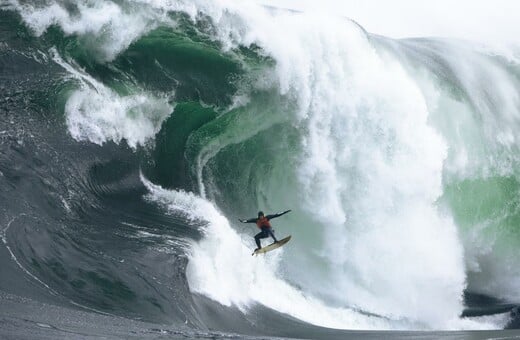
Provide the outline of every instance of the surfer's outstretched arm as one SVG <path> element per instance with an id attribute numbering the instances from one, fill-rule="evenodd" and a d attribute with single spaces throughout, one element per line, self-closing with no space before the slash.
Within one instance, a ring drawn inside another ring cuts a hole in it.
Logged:
<path id="1" fill-rule="evenodd" d="M 240 222 L 245 223 L 256 223 L 257 219 L 258 218 L 253 218 L 249 219 L 246 220 L 244 219 L 239 219 Z"/>
<path id="2" fill-rule="evenodd" d="M 271 219 L 279 217 L 289 212 L 291 212 L 291 210 L 287 210 L 285 211 L 280 213 L 268 215 L 265 217 L 270 220 Z"/>

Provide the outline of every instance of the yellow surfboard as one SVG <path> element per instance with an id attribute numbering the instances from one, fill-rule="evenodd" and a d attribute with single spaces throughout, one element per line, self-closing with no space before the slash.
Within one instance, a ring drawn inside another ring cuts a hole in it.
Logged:
<path id="1" fill-rule="evenodd" d="M 256 255 L 260 254 L 265 253 L 278 248 L 282 246 L 288 242 L 291 238 L 291 236 L 289 236 L 285 238 L 269 245 L 258 250 L 255 250 L 252 255 Z"/>

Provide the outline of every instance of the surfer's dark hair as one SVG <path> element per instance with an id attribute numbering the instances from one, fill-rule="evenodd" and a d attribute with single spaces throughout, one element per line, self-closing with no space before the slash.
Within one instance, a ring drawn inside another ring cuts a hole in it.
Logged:
<path id="1" fill-rule="evenodd" d="M 264 216 L 264 215 L 263 211 L 259 211 L 258 213 L 258 217 L 263 216 Z"/>

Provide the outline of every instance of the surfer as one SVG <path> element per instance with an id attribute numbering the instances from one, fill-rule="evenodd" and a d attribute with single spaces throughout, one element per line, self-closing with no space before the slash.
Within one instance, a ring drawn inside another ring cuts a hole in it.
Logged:
<path id="1" fill-rule="evenodd" d="M 283 211 L 285 212 L 265 216 L 263 212 L 261 211 L 258 212 L 258 217 L 245 220 L 243 219 L 239 219 L 240 222 L 245 223 L 256 223 L 257 227 L 262 230 L 256 235 L 254 237 L 257 247 L 255 251 L 261 249 L 261 244 L 260 239 L 266 238 L 270 236 L 273 238 L 275 243 L 279 242 L 278 241 L 275 236 L 270 221 L 271 219 L 279 217 L 291 211 L 289 210 Z"/>

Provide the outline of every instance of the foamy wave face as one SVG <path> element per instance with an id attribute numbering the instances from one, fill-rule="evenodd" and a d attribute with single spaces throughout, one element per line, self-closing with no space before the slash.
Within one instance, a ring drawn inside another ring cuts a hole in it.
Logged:
<path id="1" fill-rule="evenodd" d="M 323 34 L 323 42 L 316 47 L 316 63 L 307 69 L 309 73 L 315 70 L 310 107 L 304 125 L 309 132 L 304 136 L 305 156 L 298 174 L 303 187 L 304 209 L 318 218 L 325 233 L 324 248 L 320 255 L 328 259 L 329 273 L 327 279 L 310 288 L 324 295 L 332 296 L 326 290 L 332 288 L 325 282 L 335 282 L 334 289 L 340 292 L 334 299 L 385 315 L 408 318 L 437 327 L 443 327 L 457 319 L 462 309 L 461 293 L 465 286 L 465 272 L 462 250 L 455 227 L 451 220 L 440 215 L 434 203 L 442 192 L 442 171 L 447 145 L 427 123 L 428 111 L 421 92 L 399 65 L 390 59 L 377 55 L 366 39 L 346 25 L 337 22 L 333 27 L 326 27 L 326 32 L 335 32 L 336 37 Z"/>
<path id="2" fill-rule="evenodd" d="M 313 323 L 342 328 L 408 328 L 465 328 L 496 327 L 462 320 L 458 317 L 462 309 L 461 295 L 465 287 L 465 270 L 462 247 L 452 218 L 438 213 L 435 203 L 442 192 L 442 172 L 447 153 L 447 144 L 428 124 L 429 112 L 420 89 L 391 57 L 377 54 L 365 35 L 358 27 L 345 20 L 300 13 L 272 12 L 253 4 L 224 1 L 181 1 L 141 0 L 136 2 L 161 10 L 185 11 L 196 21 L 199 14 L 211 17 L 215 25 L 214 38 L 220 41 L 224 49 L 256 44 L 276 60 L 276 87 L 281 95 L 297 102 L 298 109 L 293 118 L 294 123 L 302 132 L 299 170 L 294 172 L 299 185 L 281 193 L 275 190 L 264 193 L 275 201 L 291 201 L 290 195 L 301 197 L 296 210 L 317 223 L 305 227 L 320 228 L 323 243 L 301 244 L 310 252 L 286 257 L 292 282 L 298 282 L 305 292 L 296 310 L 279 304 L 276 308 Z M 243 247 L 241 240 L 231 234 L 229 223 L 219 214 L 212 217 L 222 222 L 207 230 L 207 237 L 193 248 L 189 277 L 192 288 L 224 304 L 248 305 L 251 300 L 275 307 L 271 300 L 254 298 L 258 291 L 239 287 L 261 287 L 252 282 L 247 270 L 230 271 L 226 262 L 232 260 L 227 247 Z M 383 315 L 391 319 L 408 320 L 405 326 L 396 321 L 374 322 L 343 316 L 351 315 L 348 308 L 334 310 L 319 320 L 309 318 L 316 306 L 311 300 L 326 306 L 325 300 Z M 298 271 L 294 269 L 312 263 L 324 263 L 327 270 Z M 289 288 L 280 290 L 294 297 L 292 288 L 281 280 Z M 267 268 L 262 274 L 276 279 Z M 205 185 L 199 177 L 202 193 Z"/>
<path id="3" fill-rule="evenodd" d="M 425 327 L 408 320 L 393 320 L 376 316 L 370 316 L 350 308 L 331 307 L 309 294 L 288 284 L 286 278 L 277 271 L 284 257 L 283 248 L 264 257 L 254 257 L 250 256 L 253 245 L 252 238 L 237 233 L 231 226 L 229 222 L 212 203 L 196 195 L 182 191 L 165 189 L 153 184 L 141 176 L 142 181 L 148 190 L 147 199 L 160 205 L 170 213 L 183 216 L 189 220 L 206 222 L 202 230 L 205 236 L 200 242 L 191 244 L 190 259 L 187 269 L 187 278 L 192 292 L 203 294 L 226 306 L 237 306 L 242 312 L 247 313 L 250 307 L 257 303 L 313 324 L 340 329 L 410 329 Z M 445 324 L 446 328 L 488 329 L 497 327 L 492 323 L 498 320 L 484 320 L 477 322 L 466 320 L 452 320 L 453 324 Z"/>
<path id="4" fill-rule="evenodd" d="M 143 145 L 154 136 L 160 130 L 162 123 L 172 112 L 173 108 L 169 103 L 167 98 L 162 98 L 143 93 L 121 96 L 92 77 L 62 60 L 55 52 L 54 60 L 68 71 L 73 78 L 79 81 L 80 88 L 72 93 L 67 100 L 65 107 L 66 119 L 70 134 L 77 140 L 86 140 L 98 144 L 102 144 L 110 140 L 119 143 L 124 139 L 130 147 L 134 148 L 138 145 Z"/>
<path id="5" fill-rule="evenodd" d="M 81 42 L 99 61 L 109 61 L 115 58 L 117 54 L 126 49 L 137 38 L 155 28 L 157 24 L 165 18 L 158 11 L 149 11 L 146 7 L 124 6 L 110 1 L 94 0 L 84 0 L 66 6 L 58 1 L 41 2 L 35 3 L 20 2 L 16 0 L 10 0 L 11 4 L 21 15 L 24 21 L 38 36 L 42 34 L 52 25 L 57 25 L 68 35 L 77 35 L 81 37 Z M 74 10 L 68 10 L 72 6 Z"/>
<path id="6" fill-rule="evenodd" d="M 65 108 L 69 130 L 75 140 L 86 140 L 98 144 L 102 144 L 109 140 L 118 143 L 125 139 L 130 147 L 134 148 L 138 145 L 143 145 L 159 131 L 162 123 L 173 110 L 166 100 L 149 96 L 142 94 L 120 97 L 112 91 L 107 89 L 101 93 L 91 89 L 84 89 L 74 92 L 68 99 Z"/>
<path id="7" fill-rule="evenodd" d="M 465 248 L 465 257 L 469 290 L 514 301 L 520 299 L 520 269 L 513 265 L 517 258 L 520 239 L 516 232 L 518 213 L 516 206 L 518 199 L 518 171 L 520 164 L 520 141 L 517 137 L 520 119 L 519 80 L 510 71 L 512 66 L 517 64 L 484 54 L 479 49 L 467 44 L 447 44 L 429 54 L 419 50 L 422 54 L 442 60 L 442 66 L 430 66 L 434 77 L 449 68 L 449 86 L 444 85 L 435 90 L 425 85 L 426 92 L 436 92 L 432 96 L 437 98 L 432 121 L 444 135 L 450 147 L 444 169 L 444 180 L 445 186 L 444 201 L 455 216 Z M 457 89 L 457 95 L 449 92 L 454 85 Z"/>
<path id="8" fill-rule="evenodd" d="M 124 2 L 119 3 L 99 0 L 86 0 L 71 4 L 58 1 L 46 1 L 39 3 L 30 3 L 11 0 L 11 6 L 19 12 L 27 26 L 31 28 L 36 35 L 41 35 L 51 26 L 55 25 L 62 29 L 65 34 L 78 36 L 79 41 L 90 54 L 99 61 L 104 62 L 112 60 L 135 40 L 161 24 L 173 25 L 164 12 L 145 6 Z M 167 98 L 143 92 L 126 95 L 120 95 L 92 77 L 78 67 L 65 62 L 56 51 L 52 51 L 54 60 L 68 71 L 72 77 L 79 81 L 80 88 L 70 95 L 65 106 L 69 131 L 76 140 L 87 140 L 100 145 L 109 140 L 119 143 L 124 139 L 132 148 L 144 144 L 158 132 L 164 119 L 173 111 Z"/>
<path id="9" fill-rule="evenodd" d="M 225 46 L 257 44 L 275 58 L 280 93 L 299 102 L 294 123 L 302 130 L 300 167 L 296 173 L 300 186 L 280 194 L 302 197 L 297 209 L 315 223 L 301 228 L 319 228 L 322 232 L 323 243 L 308 244 L 309 252 L 289 259 L 289 269 L 325 260 L 328 271 L 310 269 L 304 272 L 295 270 L 293 280 L 302 283 L 306 292 L 332 300 L 345 306 L 356 306 L 360 309 L 437 328 L 453 328 L 462 310 L 461 295 L 465 286 L 465 276 L 462 249 L 454 224 L 436 211 L 435 202 L 441 193 L 442 168 L 446 153 L 446 144 L 427 123 L 428 111 L 421 92 L 400 66 L 389 58 L 377 55 L 360 29 L 348 21 L 315 15 L 288 13 L 269 13 L 262 9 L 226 3 L 220 11 L 210 6 L 207 13 L 214 19 Z M 266 196 L 275 197 L 281 193 L 267 192 Z M 213 294 L 210 286 L 206 294 Z"/>
<path id="10" fill-rule="evenodd" d="M 205 236 L 200 242 L 192 244 L 190 260 L 187 270 L 187 277 L 192 291 L 203 294 L 227 306 L 235 305 L 245 312 L 255 303 L 259 303 L 283 313 L 291 315 L 307 322 L 333 328 L 350 329 L 382 329 L 407 328 L 406 324 L 401 322 L 390 323 L 377 317 L 366 316 L 349 309 L 328 307 L 321 301 L 298 290 L 276 274 L 279 263 L 282 258 L 283 250 L 266 257 L 251 257 L 252 240 L 236 233 L 227 220 L 215 207 L 212 203 L 193 194 L 174 190 L 167 190 L 153 184 L 141 177 L 149 192 L 146 198 L 159 204 L 172 213 L 183 215 L 188 219 L 207 221 L 207 225 L 203 229 Z"/>

